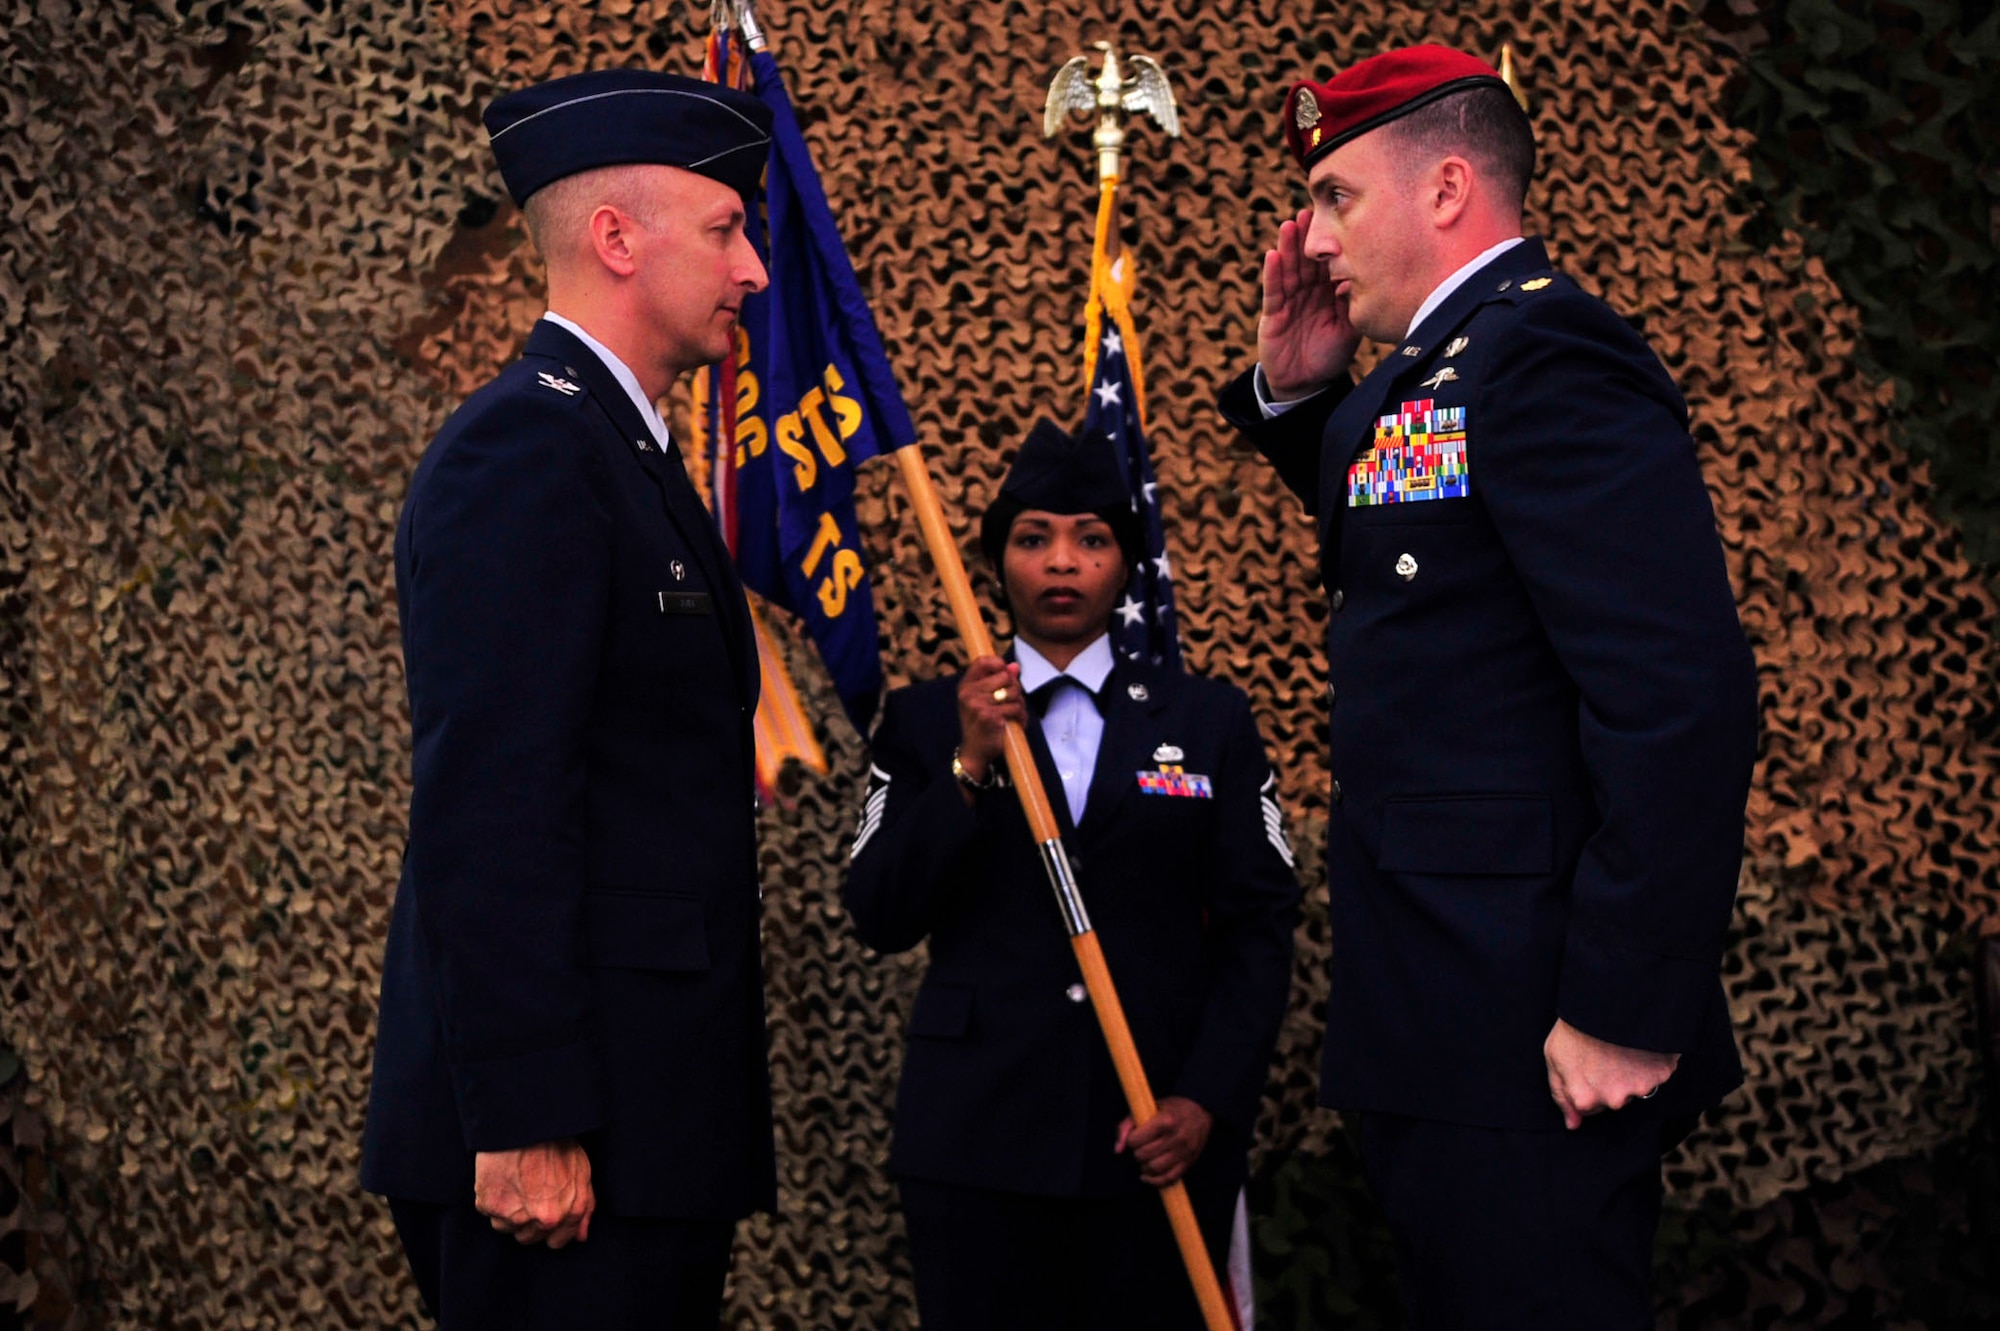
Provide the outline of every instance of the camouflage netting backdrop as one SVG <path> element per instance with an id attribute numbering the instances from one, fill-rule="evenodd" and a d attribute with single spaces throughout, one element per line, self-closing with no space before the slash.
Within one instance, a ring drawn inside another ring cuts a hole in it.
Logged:
<path id="1" fill-rule="evenodd" d="M 418 453 L 457 400 L 511 356 L 540 307 L 538 269 L 488 154 L 476 113 L 498 89 L 615 62 L 691 71 L 708 15 L 690 1 L 22 0 L 0 18 L 0 849 L 0 1035 L 26 1073 L 0 1101 L 0 1239 L 0 1313 L 130 1329 L 414 1326 L 416 1306 L 383 1207 L 354 1186 L 382 938 L 402 847 L 410 776 L 390 559 L 393 520 Z M 1678 1200 L 1747 1211 L 1964 1136 L 1979 1103 L 1968 981 L 1952 939 L 2000 923 L 2000 750 L 1974 731 L 1992 677 L 1994 604 L 1890 433 L 1893 390 L 1857 367 L 1858 314 L 1794 232 L 1745 239 L 1748 142 L 1722 104 L 1738 59 L 1687 6 L 1656 0 L 1295 6 L 1260 0 L 1110 5 L 1108 20 L 1013 0 L 866 0 L 835 8 L 769 0 L 761 11 L 966 550 L 1013 442 L 1037 414 L 1081 415 L 1080 321 L 1095 184 L 1083 135 L 1043 143 L 1039 110 L 1052 71 L 1099 36 L 1160 57 L 1178 78 L 1185 138 L 1138 129 L 1126 201 L 1157 453 L 1189 663 L 1249 690 L 1281 773 L 1295 839 L 1317 847 L 1325 829 L 1321 619 L 1309 522 L 1217 420 L 1212 396 L 1252 346 L 1260 253 L 1302 193 L 1274 132 L 1283 79 L 1419 39 L 1516 52 L 1546 159 L 1530 208 L 1561 263 L 1642 326 L 1686 392 L 1761 676 L 1764 734 L 1728 983 L 1751 1081 L 1668 1165 Z M 805 651 L 793 647 L 834 771 L 794 782 L 762 821 L 773 1068 L 779 1097 L 782 1213 L 746 1225 L 732 1278 L 733 1325 L 786 1328 L 914 1326 L 901 1224 L 883 1168 L 903 1016 L 921 961 L 877 958 L 853 940 L 837 897 L 865 756 Z M 955 659 L 946 611 L 891 467 L 873 467 L 861 497 L 892 683 L 936 673 Z M 1335 1124 L 1311 1105 L 1326 942 L 1323 876 L 1311 856 L 1294 1007 L 1261 1129 L 1260 1158 L 1324 1149 Z"/>

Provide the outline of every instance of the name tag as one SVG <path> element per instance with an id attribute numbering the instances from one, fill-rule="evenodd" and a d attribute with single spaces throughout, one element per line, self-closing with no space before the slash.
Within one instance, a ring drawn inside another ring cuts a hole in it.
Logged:
<path id="1" fill-rule="evenodd" d="M 665 615 L 713 615 L 712 597 L 709 593 L 687 591 L 659 591 L 658 596 L 659 611 Z"/>

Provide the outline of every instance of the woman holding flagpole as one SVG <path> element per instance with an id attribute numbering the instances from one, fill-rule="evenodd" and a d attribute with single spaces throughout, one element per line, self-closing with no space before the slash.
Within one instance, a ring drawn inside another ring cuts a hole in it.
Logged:
<path id="1" fill-rule="evenodd" d="M 1115 657 L 1107 630 L 1143 539 L 1112 447 L 1042 423 L 1031 433 L 982 525 L 982 544 L 1000 576 L 1017 633 L 1008 659 L 981 657 L 963 675 L 892 692 L 873 740 L 873 776 L 856 839 L 845 899 L 862 940 L 887 953 L 929 942 L 930 964 L 911 1013 L 890 1165 L 902 1191 L 925 1331 L 995 1328 L 1197 1328 L 1204 1325 L 1155 1188 L 1185 1181 L 1214 1257 L 1221 1258 L 1289 985 L 1297 889 L 1270 770 L 1246 697 L 1234 687 Z M 1150 1080 L 1160 1094 L 1158 1116 L 1134 1128 L 1070 948 L 1051 925 L 1046 874 L 1003 772 L 1002 735 L 1009 720 L 1024 725 L 1058 816 Z"/>

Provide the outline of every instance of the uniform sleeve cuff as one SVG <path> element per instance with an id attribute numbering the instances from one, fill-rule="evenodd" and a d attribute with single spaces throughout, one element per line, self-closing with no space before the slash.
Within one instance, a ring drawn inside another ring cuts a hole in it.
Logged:
<path id="1" fill-rule="evenodd" d="M 1252 390 L 1257 404 L 1264 419 L 1273 419 L 1318 395 L 1317 392 L 1298 398 L 1274 400 L 1270 395 L 1268 382 L 1260 363 L 1253 367 L 1252 378 Z"/>
<path id="2" fill-rule="evenodd" d="M 1606 937 L 1601 931 L 1573 925 L 1567 941 L 1558 995 L 1558 1016 L 1579 1031 L 1615 1045 L 1677 1055 L 1693 1049 L 1717 978 L 1717 966 L 1634 948 Z"/>
<path id="3" fill-rule="evenodd" d="M 604 1114 L 598 1050 L 585 1040 L 526 1053 L 452 1065 L 452 1078 L 467 1148 L 476 1152 L 518 1149 L 544 1142 L 573 1137 L 602 1126 Z"/>
<path id="4" fill-rule="evenodd" d="M 1190 1100 L 1199 1105 L 1218 1121 L 1231 1125 L 1246 1135 L 1253 1134 L 1262 1099 L 1262 1084 L 1247 1098 L 1240 1090 L 1222 1085 L 1222 1080 L 1205 1068 L 1188 1067 L 1167 1094 Z"/>

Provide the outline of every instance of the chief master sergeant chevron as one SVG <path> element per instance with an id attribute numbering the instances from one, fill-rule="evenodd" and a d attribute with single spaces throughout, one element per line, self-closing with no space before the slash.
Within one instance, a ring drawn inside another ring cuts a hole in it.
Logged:
<path id="1" fill-rule="evenodd" d="M 424 1299 L 448 1331 L 715 1327 L 736 1219 L 774 1204 L 774 1167 L 760 963 L 751 738 L 759 675 L 742 588 L 654 405 L 679 375 L 731 351 L 739 304 L 767 280 L 744 224 L 768 155 L 769 114 L 755 98 L 665 74 L 609 69 L 503 95 L 484 117 L 503 176 L 547 264 L 550 306 L 519 359 L 453 414 L 416 467 L 397 530 L 395 569 L 415 748 L 408 851 L 390 928 L 362 1169 L 363 1186 L 386 1196 Z"/>
<path id="2" fill-rule="evenodd" d="M 1317 519 L 1329 614 L 1331 982 L 1321 1101 L 1359 1114 L 1364 1167 L 1389 1219 L 1414 1328 L 1610 1329 L 1650 1327 L 1649 1268 L 1664 1148 L 1741 1079 L 1718 969 L 1737 876 L 1756 725 L 1755 678 L 1679 393 L 1652 352 L 1622 319 L 1559 272 L 1521 224 L 1535 150 L 1526 116 L 1489 65 L 1438 46 L 1384 53 L 1287 97 L 1283 128 L 1312 198 L 1265 259 L 1257 367 L 1226 388 L 1221 405 Z M 1361 337 L 1389 344 L 1377 368 L 1356 384 L 1348 370 Z"/>

